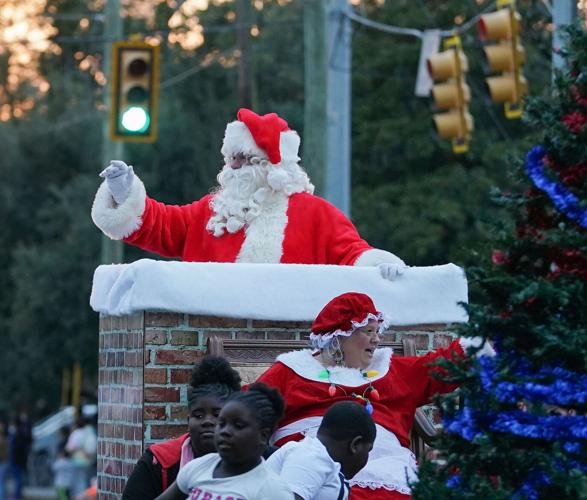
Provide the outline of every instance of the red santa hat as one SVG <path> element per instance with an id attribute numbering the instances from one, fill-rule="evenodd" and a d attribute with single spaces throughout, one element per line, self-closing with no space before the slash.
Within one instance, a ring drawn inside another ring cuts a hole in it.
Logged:
<path id="1" fill-rule="evenodd" d="M 259 115 L 248 109 L 242 107 L 237 114 L 237 121 L 232 122 L 227 125 L 221 152 L 225 158 L 241 153 L 246 155 L 257 156 L 268 159 L 275 166 L 283 161 L 290 162 L 299 162 L 298 154 L 300 143 L 300 139 L 297 133 L 289 128 L 287 122 L 274 113 Z"/>
<path id="2" fill-rule="evenodd" d="M 356 329 L 367 325 L 369 321 L 374 320 L 379 323 L 379 332 L 383 332 L 388 324 L 383 313 L 377 310 L 371 298 L 366 294 L 355 292 L 348 292 L 336 297 L 326 304 L 314 321 L 311 328 L 310 341 L 315 349 L 321 349 L 326 345 L 336 336 L 350 336 Z"/>

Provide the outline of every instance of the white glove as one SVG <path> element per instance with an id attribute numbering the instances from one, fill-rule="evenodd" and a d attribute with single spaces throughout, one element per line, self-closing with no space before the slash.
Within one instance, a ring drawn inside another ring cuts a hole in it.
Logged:
<path id="1" fill-rule="evenodd" d="M 117 160 L 112 160 L 109 166 L 100 173 L 99 176 L 105 178 L 110 192 L 116 203 L 120 205 L 126 200 L 130 191 L 133 181 L 134 176 L 133 167 L 126 164 L 125 162 Z"/>
<path id="2" fill-rule="evenodd" d="M 382 263 L 377 266 L 378 267 L 382 277 L 385 279 L 392 281 L 396 279 L 403 274 L 404 270 L 408 267 L 403 263 L 400 264 L 396 263 Z"/>

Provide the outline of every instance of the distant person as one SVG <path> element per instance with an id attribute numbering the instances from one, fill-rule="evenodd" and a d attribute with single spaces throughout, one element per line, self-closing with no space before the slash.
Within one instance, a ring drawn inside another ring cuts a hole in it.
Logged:
<path id="1" fill-rule="evenodd" d="M 93 477 L 90 482 L 90 486 L 75 498 L 74 500 L 95 500 L 98 498 L 97 485 L 97 478 Z"/>
<path id="2" fill-rule="evenodd" d="M 239 375 L 224 358 L 208 356 L 194 366 L 190 382 L 191 388 L 188 405 L 188 432 L 178 438 L 154 445 L 147 449 L 136 465 L 128 480 L 122 496 L 123 500 L 149 500 L 158 496 L 174 482 L 180 469 L 194 459 L 215 451 L 214 438 L 214 431 L 220 410 L 229 396 L 241 389 L 241 380 Z"/>
<path id="3" fill-rule="evenodd" d="M 13 497 L 14 500 L 21 500 L 23 483 L 27 465 L 28 457 L 32 441 L 32 428 L 30 420 L 27 414 L 23 412 L 18 416 L 13 418 L 8 430 L 9 458 L 9 469 L 14 479 L 15 485 L 15 489 Z"/>
<path id="4" fill-rule="evenodd" d="M 215 440 L 217 452 L 195 459 L 181 469 L 176 480 L 158 499 L 163 500 L 180 500 L 189 497 L 193 499 L 209 499 L 284 500 L 293 500 L 293 495 L 277 475 L 268 468 L 262 456 L 267 447 L 269 438 L 283 413 L 284 403 L 278 392 L 262 384 L 252 384 L 248 391 L 233 394 L 221 410 L 215 432 Z"/>
<path id="5" fill-rule="evenodd" d="M 289 489 L 294 493 L 296 500 L 345 500 L 349 498 L 350 487 L 348 480 L 357 474 L 366 464 L 376 436 L 376 427 L 370 415 L 361 404 L 350 401 L 342 401 L 332 405 L 325 414 L 315 437 L 309 436 L 298 442 L 289 442 L 272 454 L 267 460 L 267 467 L 277 474 Z"/>
<path id="6" fill-rule="evenodd" d="M 57 457 L 51 466 L 54 476 L 54 480 L 53 482 L 56 493 L 59 500 L 70 500 L 72 488 L 74 484 L 76 469 L 68 453 L 62 448 L 58 453 Z"/>
<path id="7" fill-rule="evenodd" d="M 71 492 L 72 496 L 77 496 L 88 488 L 96 460 L 97 444 L 97 440 L 95 428 L 91 424 L 85 417 L 79 416 L 76 421 L 76 427 L 71 433 L 66 444 L 65 449 L 71 456 L 71 460 L 74 467 L 74 479 Z"/>
<path id="8" fill-rule="evenodd" d="M 9 448 L 6 427 L 4 423 L 0 421 L 0 500 L 6 500 L 6 479 L 9 466 Z"/>

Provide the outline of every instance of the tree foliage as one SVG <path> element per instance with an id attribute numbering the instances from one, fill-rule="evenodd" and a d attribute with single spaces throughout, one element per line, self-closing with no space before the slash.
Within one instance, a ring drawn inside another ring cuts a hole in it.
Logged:
<path id="1" fill-rule="evenodd" d="M 486 498 L 496 499 L 585 498 L 587 493 L 587 279 L 587 81 L 587 32 L 578 26 L 568 30 L 567 69 L 559 74 L 550 96 L 531 101 L 526 120 L 541 132 L 540 143 L 529 152 L 523 165 L 518 161 L 519 183 L 515 190 L 495 193 L 496 201 L 511 211 L 514 224 L 497 226 L 493 252 L 473 274 L 484 296 L 469 306 L 470 322 L 462 328 L 462 335 L 493 339 L 497 356 L 445 364 L 450 378 L 461 384 L 459 391 L 440 400 L 445 430 L 438 442 L 441 452 L 437 460 L 423 464 L 413 498 L 457 499 Z"/>

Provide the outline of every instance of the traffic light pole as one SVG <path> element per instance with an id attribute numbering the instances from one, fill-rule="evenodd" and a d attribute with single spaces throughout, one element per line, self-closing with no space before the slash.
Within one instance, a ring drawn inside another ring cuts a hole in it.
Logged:
<path id="1" fill-rule="evenodd" d="M 325 198 L 350 217 L 350 185 L 351 169 L 350 165 L 351 143 L 350 132 L 351 102 L 352 35 L 349 16 L 344 15 L 349 7 L 348 0 L 329 0 L 328 23 L 327 83 L 327 144 L 326 159 Z"/>
<path id="2" fill-rule="evenodd" d="M 105 8 L 105 41 L 103 49 L 103 71 L 109 85 L 112 77 L 111 69 L 112 67 L 111 55 L 112 43 L 122 38 L 123 34 L 122 18 L 120 14 L 120 0 L 107 0 Z M 102 160 L 101 165 L 104 169 L 112 159 L 123 159 L 124 150 L 123 146 L 124 142 L 115 142 L 110 140 L 109 125 L 109 111 L 111 104 L 110 87 L 106 84 L 103 89 L 103 98 L 104 106 L 102 128 Z M 101 260 L 102 264 L 122 263 L 124 259 L 124 251 L 123 242 L 112 240 L 105 235 L 102 235 L 101 250 Z"/>

